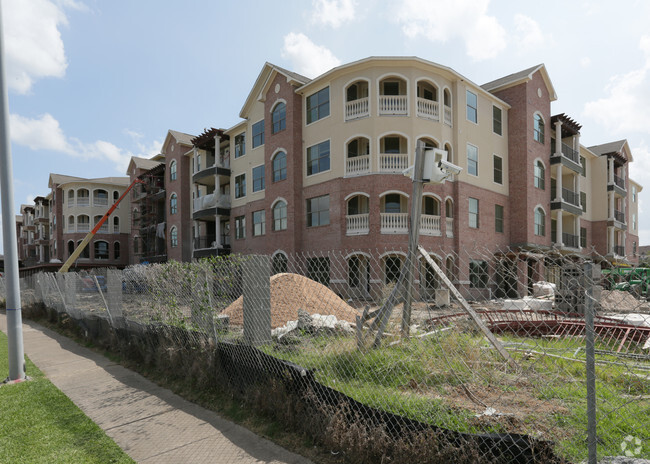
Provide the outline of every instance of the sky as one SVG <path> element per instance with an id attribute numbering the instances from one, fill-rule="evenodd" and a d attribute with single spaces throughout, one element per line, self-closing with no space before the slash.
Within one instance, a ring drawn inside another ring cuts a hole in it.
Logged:
<path id="1" fill-rule="evenodd" d="M 8 89 L 15 212 L 39 195 L 47 195 L 50 172 L 87 178 L 125 175 L 130 156 L 150 157 L 158 153 L 169 129 L 199 135 L 206 127 L 229 128 L 239 122 L 239 112 L 265 61 L 313 78 L 338 65 L 371 56 L 415 56 L 447 66 L 479 85 L 544 62 L 559 99 L 552 104 L 552 114 L 565 113 L 582 125 L 581 142 L 585 147 L 627 138 L 635 160 L 629 176 L 647 187 L 640 195 L 640 245 L 650 245 L 650 191 L 650 69 L 650 2 L 644 0 L 592 1 L 550 0 L 544 3 L 514 0 L 284 0 L 276 2 L 257 0 L 0 0 L 2 10 L 6 76 Z"/>

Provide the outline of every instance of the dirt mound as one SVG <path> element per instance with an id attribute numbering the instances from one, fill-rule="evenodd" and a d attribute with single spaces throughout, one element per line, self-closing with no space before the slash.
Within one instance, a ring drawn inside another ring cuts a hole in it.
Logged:
<path id="1" fill-rule="evenodd" d="M 644 310 L 648 309 L 646 302 L 637 298 L 631 293 L 627 291 L 613 290 L 602 290 L 600 302 L 603 311 L 611 311 L 624 312 Z"/>
<path id="2" fill-rule="evenodd" d="M 311 314 L 334 315 L 339 320 L 343 320 L 353 323 L 358 312 L 327 287 L 301 275 L 289 273 L 283 273 L 272 276 L 270 280 L 271 306 L 271 328 L 283 327 L 289 320 L 298 320 L 298 310 L 301 309 Z M 223 314 L 230 317 L 230 324 L 243 326 L 243 295 L 224 310 Z"/>

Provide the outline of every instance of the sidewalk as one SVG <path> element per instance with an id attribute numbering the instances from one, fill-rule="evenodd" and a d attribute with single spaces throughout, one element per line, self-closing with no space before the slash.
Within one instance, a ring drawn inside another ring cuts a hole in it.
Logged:
<path id="1" fill-rule="evenodd" d="M 142 463 L 263 463 L 310 464 L 309 460 L 286 450 L 240 426 L 223 419 L 213 412 L 200 407 L 149 381 L 140 375 L 121 366 L 32 321 L 22 321 L 25 353 L 51 381 L 98 425 L 127 453 L 136 461 Z M 6 333 L 6 315 L 0 313 L 0 330 Z"/>

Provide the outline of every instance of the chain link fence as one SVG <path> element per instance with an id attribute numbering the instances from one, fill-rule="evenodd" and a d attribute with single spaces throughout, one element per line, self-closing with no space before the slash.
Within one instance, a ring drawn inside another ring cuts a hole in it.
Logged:
<path id="1" fill-rule="evenodd" d="M 40 274 L 21 280 L 22 307 L 43 304 L 53 319 L 79 327 L 86 336 L 116 347 L 135 359 L 185 375 L 216 380 L 294 427 L 313 432 L 317 440 L 346 454 L 352 462 L 478 462 L 585 462 L 591 449 L 600 460 L 614 455 L 650 459 L 650 268 L 611 267 L 605 259 L 594 255 L 590 261 L 552 251 L 472 249 L 455 255 L 444 250 L 421 250 L 412 263 L 403 251 L 371 250 L 317 254 L 234 255 L 195 262 L 130 266 L 124 270 L 97 270 L 88 273 Z"/>

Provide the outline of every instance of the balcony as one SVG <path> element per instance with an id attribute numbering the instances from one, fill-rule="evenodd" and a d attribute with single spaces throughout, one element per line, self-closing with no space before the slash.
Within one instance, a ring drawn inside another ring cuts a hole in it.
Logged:
<path id="1" fill-rule="evenodd" d="M 440 121 L 439 104 L 437 101 L 430 100 L 418 97 L 417 100 L 417 116 L 422 118 L 429 119 L 435 121 Z"/>
<path id="2" fill-rule="evenodd" d="M 346 235 L 367 235 L 369 232 L 369 213 L 363 213 L 365 214 L 346 215 Z"/>
<path id="3" fill-rule="evenodd" d="M 613 191 L 617 194 L 623 197 L 626 197 L 627 193 L 625 186 L 625 178 L 619 176 L 613 173 L 611 180 L 608 179 L 607 191 Z"/>
<path id="4" fill-rule="evenodd" d="M 380 213 L 381 223 L 381 228 L 380 232 L 383 234 L 404 234 L 408 233 L 408 213 Z"/>
<path id="5" fill-rule="evenodd" d="M 106 198 L 94 198 L 93 201 L 93 206 L 100 206 L 98 207 L 104 206 L 108 206 L 108 199 Z"/>
<path id="6" fill-rule="evenodd" d="M 213 192 L 213 193 L 194 199 L 193 204 L 193 219 L 198 219 L 202 217 L 205 217 L 221 215 L 228 215 L 231 206 L 230 201 L 230 197 L 227 195 Z"/>
<path id="7" fill-rule="evenodd" d="M 345 119 L 346 121 L 358 119 L 369 116 L 369 101 L 368 97 L 346 102 L 345 109 Z"/>
<path id="8" fill-rule="evenodd" d="M 89 232 L 90 230 L 90 224 L 89 224 L 79 223 L 81 224 L 77 224 L 76 231 L 77 232 Z"/>
<path id="9" fill-rule="evenodd" d="M 88 197 L 78 197 L 76 201 L 76 205 L 79 206 L 89 206 L 90 204 L 90 198 Z"/>
<path id="10" fill-rule="evenodd" d="M 408 97 L 405 95 L 379 95 L 379 115 L 408 115 Z"/>
<path id="11" fill-rule="evenodd" d="M 351 157 L 347 158 L 346 163 L 346 175 L 353 176 L 365 174 L 370 172 L 370 155 L 364 155 L 360 156 Z"/>
<path id="12" fill-rule="evenodd" d="M 620 245 L 614 245 L 613 247 L 613 251 L 615 255 L 621 256 L 625 256 L 625 247 Z"/>
<path id="13" fill-rule="evenodd" d="M 108 234 L 109 232 L 109 226 L 107 222 L 105 222 L 99 229 L 97 232 L 97 233 L 104 234 Z"/>
<path id="14" fill-rule="evenodd" d="M 562 188 L 562 200 L 566 202 L 575 206 L 580 206 L 580 194 L 578 193 L 565 188 Z"/>
<path id="15" fill-rule="evenodd" d="M 442 236 L 441 227 L 441 217 L 439 216 L 422 214 L 420 220 L 420 234 L 428 236 Z"/>
<path id="16" fill-rule="evenodd" d="M 580 247 L 580 237 L 577 235 L 566 233 L 562 233 L 562 242 L 565 247 L 576 248 L 576 249 Z"/>
<path id="17" fill-rule="evenodd" d="M 625 179 L 614 174 L 614 184 L 620 188 L 624 190 L 625 190 Z"/>
<path id="18" fill-rule="evenodd" d="M 560 202 L 552 200 L 551 205 L 551 210 L 561 210 L 566 211 L 574 215 L 579 216 L 583 214 L 583 211 L 580 205 L 580 193 L 566 188 L 562 188 L 561 193 L 561 200 Z M 552 198 L 555 196 L 555 182 L 552 182 L 551 194 Z"/>
<path id="19" fill-rule="evenodd" d="M 400 173 L 408 168 L 408 153 L 397 153 L 395 154 L 379 154 L 379 171 L 383 173 Z"/>
<path id="20" fill-rule="evenodd" d="M 561 144 L 561 156 L 572 162 L 580 168 L 578 172 L 582 171 L 580 159 L 579 152 L 575 150 L 571 147 L 563 142 Z M 557 156 L 556 145 L 556 140 L 551 138 L 551 157 Z"/>
<path id="21" fill-rule="evenodd" d="M 614 210 L 614 217 L 615 221 L 625 224 L 625 215 L 623 212 L 616 210 Z"/>
<path id="22" fill-rule="evenodd" d="M 453 218 L 447 217 L 446 220 L 446 236 L 449 238 L 453 238 L 454 235 L 453 230 Z"/>

